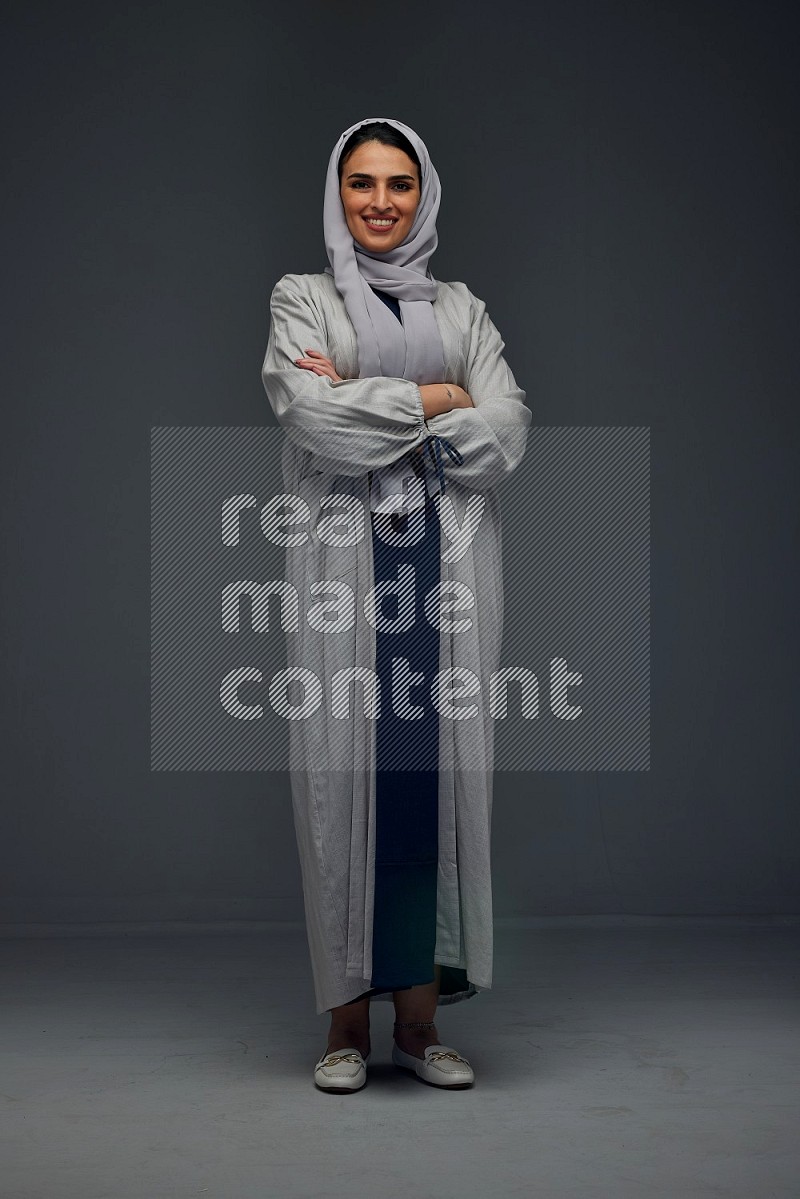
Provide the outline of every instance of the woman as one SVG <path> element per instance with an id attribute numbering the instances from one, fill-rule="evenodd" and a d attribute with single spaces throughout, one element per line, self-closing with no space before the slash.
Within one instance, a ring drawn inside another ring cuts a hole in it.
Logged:
<path id="1" fill-rule="evenodd" d="M 314 1081 L 324 1090 L 358 1090 L 366 1080 L 370 1002 L 392 999 L 395 1009 L 393 1061 L 437 1086 L 469 1086 L 475 1078 L 468 1059 L 441 1042 L 433 1018 L 437 1006 L 460 1001 L 491 987 L 492 935 L 490 856 L 493 732 L 486 702 L 474 701 L 476 677 L 485 685 L 499 663 L 502 618 L 500 518 L 496 486 L 522 458 L 531 414 L 502 354 L 504 343 L 481 302 L 462 283 L 437 283 L 427 265 L 436 247 L 440 183 L 424 143 L 410 127 L 387 117 L 360 121 L 341 134 L 328 161 L 323 222 L 329 265 L 322 274 L 285 275 L 272 290 L 270 335 L 261 380 L 286 438 L 283 458 L 284 490 L 307 506 L 309 535 L 287 538 L 287 575 L 301 595 L 335 592 L 338 605 L 355 595 L 354 618 L 327 623 L 320 606 L 287 637 L 289 665 L 305 689 L 320 678 L 319 695 L 334 697 L 342 672 L 378 682 L 379 710 L 355 701 L 339 690 L 340 709 L 309 708 L 290 723 L 292 793 L 317 1012 L 332 1012 L 327 1049 L 315 1066 Z M 431 705 L 419 698 L 439 673 L 451 691 L 431 691 Z M 385 692 L 400 681 L 400 704 Z M 416 583 L 411 599 L 403 585 Z"/>

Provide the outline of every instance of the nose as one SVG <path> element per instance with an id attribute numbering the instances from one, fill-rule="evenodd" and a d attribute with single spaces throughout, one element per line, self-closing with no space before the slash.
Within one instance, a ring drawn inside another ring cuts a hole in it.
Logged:
<path id="1" fill-rule="evenodd" d="M 391 202 L 387 195 L 385 188 L 381 186 L 376 188 L 376 192 L 374 198 L 374 208 L 378 211 L 383 211 L 391 207 Z"/>

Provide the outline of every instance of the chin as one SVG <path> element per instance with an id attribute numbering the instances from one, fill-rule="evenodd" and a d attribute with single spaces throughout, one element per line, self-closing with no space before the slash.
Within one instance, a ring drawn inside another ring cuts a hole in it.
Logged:
<path id="1" fill-rule="evenodd" d="M 395 248 L 402 242 L 403 238 L 401 237 L 388 242 L 384 241 L 377 237 L 373 240 L 364 240 L 360 235 L 362 231 L 361 229 L 357 235 L 352 229 L 350 231 L 355 242 L 363 249 L 374 252 L 387 251 Z"/>

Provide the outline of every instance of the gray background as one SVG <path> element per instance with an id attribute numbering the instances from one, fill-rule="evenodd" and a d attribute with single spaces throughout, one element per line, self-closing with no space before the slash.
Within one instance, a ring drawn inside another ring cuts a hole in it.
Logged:
<path id="1" fill-rule="evenodd" d="M 424 137 L 444 184 L 434 275 L 464 282 L 486 301 L 538 425 L 650 425 L 652 432 L 652 767 L 649 773 L 498 774 L 493 832 L 496 915 L 797 913 L 796 496 L 797 300 L 795 43 L 789 4 L 566 2 L 461 6 L 430 29 L 431 6 L 350 3 L 74 7 L 10 4 L 3 39 L 7 183 L 3 227 L 7 354 L 3 451 L 4 798 L 1 914 L 6 926 L 94 921 L 299 919 L 302 905 L 287 778 L 265 773 L 151 773 L 149 767 L 149 443 L 151 425 L 256 425 L 273 422 L 259 377 L 268 331 L 268 293 L 282 273 L 322 270 L 321 202 L 326 161 L 341 130 L 364 116 L 397 116 Z"/>

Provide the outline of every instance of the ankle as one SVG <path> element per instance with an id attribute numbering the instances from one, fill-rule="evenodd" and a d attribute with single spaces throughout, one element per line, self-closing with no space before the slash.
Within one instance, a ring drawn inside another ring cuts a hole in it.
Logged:
<path id="1" fill-rule="evenodd" d="M 363 1052 L 367 1051 L 370 1047 L 370 1031 L 369 1026 L 362 1025 L 358 1026 L 348 1025 L 332 1025 L 328 1034 L 328 1050 L 331 1051 L 349 1046 L 353 1046 Z"/>
<path id="2" fill-rule="evenodd" d="M 428 1022 L 395 1022 L 393 1033 L 395 1043 L 400 1049 L 417 1057 L 423 1058 L 425 1049 L 429 1046 L 440 1044 L 440 1038 L 434 1021 Z"/>
<path id="3" fill-rule="evenodd" d="M 408 1022 L 395 1023 L 393 1030 L 393 1038 L 399 1044 L 425 1046 L 439 1042 L 439 1034 L 435 1022 L 415 1022 L 409 1025 Z"/>

